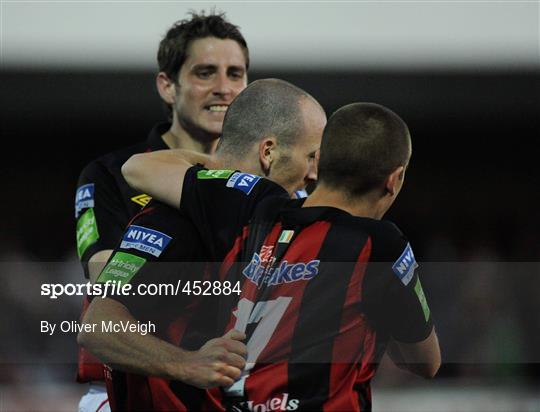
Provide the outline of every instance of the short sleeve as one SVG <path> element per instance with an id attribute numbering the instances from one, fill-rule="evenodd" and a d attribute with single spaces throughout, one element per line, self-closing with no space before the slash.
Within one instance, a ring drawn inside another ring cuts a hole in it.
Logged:
<path id="1" fill-rule="evenodd" d="M 232 170 L 207 170 L 197 165 L 188 170 L 184 180 L 180 211 L 190 218 L 198 229 L 204 242 L 209 245 L 210 256 L 212 261 L 220 261 L 233 244 L 235 238 L 249 221 L 253 214 L 256 206 L 263 199 L 274 196 L 288 197 L 287 192 L 280 186 L 259 176 Z"/>
<path id="2" fill-rule="evenodd" d="M 88 276 L 87 263 L 91 256 L 100 250 L 113 249 L 125 228 L 125 224 L 129 218 L 122 200 L 120 191 L 112 175 L 103 165 L 97 162 L 92 162 L 83 171 L 80 176 L 77 187 L 75 199 L 75 208 L 77 253 L 85 269 L 85 275 Z"/>
<path id="3" fill-rule="evenodd" d="M 385 222 L 381 230 L 373 235 L 374 261 L 369 272 L 370 279 L 366 279 L 365 299 L 374 310 L 379 327 L 396 340 L 401 342 L 410 343 L 418 342 L 427 338 L 433 327 L 430 310 L 424 293 L 419 275 L 419 266 L 417 262 L 411 245 L 406 238 L 395 225 Z"/>

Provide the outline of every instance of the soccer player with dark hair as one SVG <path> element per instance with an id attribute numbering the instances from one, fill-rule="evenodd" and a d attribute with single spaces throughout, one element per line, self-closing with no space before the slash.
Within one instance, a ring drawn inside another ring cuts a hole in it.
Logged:
<path id="1" fill-rule="evenodd" d="M 156 80 L 157 89 L 168 110 L 169 122 L 157 124 L 150 132 L 147 140 L 130 147 L 108 154 L 88 164 L 81 173 L 76 194 L 75 209 L 77 240 L 77 251 L 87 276 L 93 282 L 107 260 L 130 219 L 135 214 L 150 200 L 149 196 L 128 186 L 120 172 L 121 165 L 133 154 L 170 148 L 184 148 L 206 153 L 213 153 L 221 133 L 224 114 L 237 94 L 246 87 L 249 62 L 249 54 L 246 42 L 238 28 L 226 20 L 224 14 L 192 14 L 190 19 L 182 20 L 174 24 L 161 41 L 157 55 L 159 70 Z M 91 391 L 81 400 L 80 411 L 108 408 L 103 383 L 103 369 L 100 363 L 81 349 L 79 357 L 78 382 L 91 382 Z M 89 303 L 85 300 L 85 308 Z"/>
<path id="2" fill-rule="evenodd" d="M 218 309 L 209 298 L 198 299 L 190 296 L 140 296 L 128 294 L 94 299 L 84 319 L 88 323 L 153 321 L 158 327 L 155 336 L 132 333 L 80 333 L 79 341 L 114 369 L 148 375 L 148 379 L 138 377 L 127 384 L 130 394 L 113 379 L 113 392 L 117 407 L 130 409 L 134 404 L 148 408 L 181 410 L 187 407 L 198 411 L 204 394 L 179 382 L 203 388 L 219 385 L 230 386 L 246 362 L 240 356 L 244 347 L 235 342 L 244 335 L 233 332 L 225 337 L 230 340 L 219 348 L 227 351 L 223 358 L 210 362 L 218 353 L 205 342 L 216 343 L 214 322 Z M 226 179 L 236 188 L 238 197 L 257 193 L 259 186 L 264 190 L 256 196 L 288 196 L 315 179 L 317 173 L 315 160 L 326 119 L 324 111 L 317 101 L 303 90 L 282 80 L 268 79 L 254 82 L 238 95 L 227 111 L 222 140 L 213 159 L 215 165 L 233 169 L 207 173 L 201 169 L 198 179 Z M 187 218 L 173 209 L 153 200 L 132 220 L 97 282 L 102 283 L 115 280 L 137 288 L 151 284 L 174 284 L 205 280 L 204 271 L 197 262 L 222 262 L 235 237 L 222 238 L 223 244 L 218 248 L 204 247 L 200 233 Z M 234 211 L 238 225 L 246 224 L 252 213 L 253 204 L 247 209 Z M 208 163 L 209 157 L 200 153 L 183 151 L 194 161 Z M 266 188 L 255 184 L 264 175 L 278 183 Z M 160 169 L 148 164 L 149 169 L 139 177 L 160 173 Z M 164 173 L 157 179 L 162 186 L 172 177 Z M 179 200 L 180 193 L 166 191 L 164 195 Z M 161 156 L 177 158 L 173 151 L 161 151 Z M 234 173 L 236 165 L 249 173 Z"/>
<path id="3" fill-rule="evenodd" d="M 335 410 L 362 411 L 371 409 L 370 381 L 386 348 L 397 365 L 423 377 L 434 377 L 440 365 L 440 352 L 429 309 L 418 275 L 418 267 L 410 243 L 393 223 L 381 219 L 396 199 L 402 187 L 411 154 L 411 140 L 407 126 L 395 113 L 377 104 L 357 103 L 341 108 L 329 119 L 322 141 L 318 186 L 309 198 L 298 200 L 260 196 L 274 184 L 262 178 L 253 184 L 249 191 L 240 196 L 237 173 L 227 178 L 201 179 L 201 168 L 185 162 L 176 162 L 176 177 L 186 176 L 177 183 L 181 188 L 180 211 L 191 218 L 202 235 L 202 240 L 218 250 L 228 236 L 237 238 L 219 270 L 219 280 L 242 281 L 242 292 L 239 298 L 221 297 L 220 303 L 223 331 L 234 329 L 247 333 L 248 361 L 239 379 L 224 391 L 214 390 L 209 391 L 209 407 L 226 407 L 230 410 Z M 235 216 L 250 208 L 256 203 L 249 225 L 237 226 Z M 161 156 L 157 153 L 146 156 L 156 161 Z M 215 208 L 218 201 L 228 208 Z"/>

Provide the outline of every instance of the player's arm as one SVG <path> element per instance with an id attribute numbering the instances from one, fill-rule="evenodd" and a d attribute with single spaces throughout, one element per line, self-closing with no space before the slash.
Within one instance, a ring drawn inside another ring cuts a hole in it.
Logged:
<path id="1" fill-rule="evenodd" d="M 98 277 L 102 271 L 113 252 L 113 249 L 105 249 L 107 250 L 102 250 L 92 255 L 88 261 L 88 273 L 89 279 L 91 283 L 95 283 Z"/>
<path id="2" fill-rule="evenodd" d="M 437 336 L 434 327 L 427 338 L 419 342 L 411 343 L 399 342 L 392 339 L 389 344 L 387 352 L 394 363 L 399 367 L 407 370 L 417 375 L 427 378 L 433 378 L 436 374 L 441 364 L 441 354 Z"/>
<path id="3" fill-rule="evenodd" d="M 389 291 L 385 300 L 388 311 L 385 315 L 390 329 L 391 337 L 388 349 L 389 355 L 396 365 L 413 373 L 426 378 L 433 378 L 439 369 L 441 362 L 441 356 L 437 336 L 432 322 L 431 313 L 416 269 L 417 265 L 410 246 L 407 242 L 399 258 L 394 262 L 390 282 Z"/>
<path id="4" fill-rule="evenodd" d="M 103 164 L 96 161 L 89 164 L 82 172 L 78 182 L 75 201 L 76 232 L 77 252 L 86 275 L 93 284 L 110 256 L 111 252 L 124 230 L 124 222 L 128 220 L 117 185 L 113 177 Z"/>
<path id="5" fill-rule="evenodd" d="M 149 194 L 154 198 L 171 206 L 177 208 L 180 203 L 184 178 L 188 169 L 195 164 L 201 164 L 209 168 L 217 167 L 217 164 L 211 156 L 187 150 L 179 149 L 173 150 L 164 150 L 141 154 L 133 155 L 122 167 L 122 173 L 129 185 L 136 189 Z"/>
<path id="6" fill-rule="evenodd" d="M 439 344 L 433 325 L 431 312 L 419 278 L 418 267 L 411 245 L 395 225 L 385 221 L 375 235 L 373 252 L 375 262 L 372 271 L 366 275 L 366 291 L 364 297 L 371 308 L 375 308 L 374 314 L 380 327 L 386 331 L 390 337 L 387 349 L 389 355 L 396 365 L 413 373 L 426 378 L 433 378 L 440 367 L 441 359 Z"/>
<path id="7" fill-rule="evenodd" d="M 101 325 L 123 325 L 134 324 L 138 321 L 147 322 L 154 327 L 157 334 L 162 335 L 170 321 L 183 313 L 192 298 L 180 296 L 146 295 L 147 286 L 189 281 L 201 277 L 202 267 L 186 259 L 198 260 L 201 247 L 195 228 L 173 209 L 152 201 L 139 215 L 135 217 L 115 249 L 111 258 L 97 280 L 97 284 L 105 284 L 110 281 L 131 287 L 132 293 L 123 294 L 118 291 L 107 293 L 107 298 L 97 297 L 93 300 L 84 318 L 84 323 L 97 326 L 93 329 L 81 332 L 78 338 L 80 343 L 103 361 L 114 367 L 122 370 L 184 381 L 195 386 L 206 387 L 231 384 L 244 364 L 245 347 L 239 340 L 242 335 L 234 334 L 223 338 L 211 340 L 197 352 L 184 351 L 155 336 L 124 330 L 112 333 L 103 329 Z"/>
<path id="8" fill-rule="evenodd" d="M 233 330 L 222 337 L 210 340 L 196 352 L 186 351 L 173 345 L 150 334 L 143 335 L 136 332 L 130 332 L 106 333 L 101 330 L 101 324 L 110 322 L 118 324 L 129 322 L 133 323 L 137 322 L 125 306 L 113 299 L 99 297 L 93 300 L 83 320 L 83 324 L 96 325 L 93 332 L 80 332 L 78 336 L 78 343 L 86 348 L 104 362 L 115 368 L 130 372 L 182 381 L 188 384 L 201 388 L 207 388 L 217 386 L 229 386 L 240 376 L 241 370 L 245 365 L 245 359 L 247 352 L 245 345 L 241 342 L 245 337 L 242 333 Z"/>

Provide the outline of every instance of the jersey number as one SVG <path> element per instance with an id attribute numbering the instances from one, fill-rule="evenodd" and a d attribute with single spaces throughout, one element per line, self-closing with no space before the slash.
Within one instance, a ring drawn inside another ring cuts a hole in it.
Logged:
<path id="1" fill-rule="evenodd" d="M 254 323 L 258 324 L 247 344 L 248 351 L 248 355 L 245 367 L 240 378 L 230 387 L 225 389 L 225 393 L 230 396 L 244 396 L 244 391 L 245 381 L 259 356 L 268 343 L 278 324 L 285 312 L 292 298 L 290 297 L 280 297 L 274 300 L 259 302 L 255 305 L 254 302 L 244 298 L 239 301 L 237 310 L 233 313 L 236 317 L 236 322 L 234 328 L 245 333 L 248 324 Z"/>

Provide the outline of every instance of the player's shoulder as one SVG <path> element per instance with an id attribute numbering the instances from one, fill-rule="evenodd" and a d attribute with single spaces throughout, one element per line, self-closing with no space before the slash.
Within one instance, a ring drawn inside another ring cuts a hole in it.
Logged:
<path id="1" fill-rule="evenodd" d="M 89 162 L 83 170 L 87 169 L 91 170 L 97 168 L 103 167 L 107 169 L 113 167 L 119 169 L 132 155 L 146 151 L 148 146 L 146 142 L 144 141 L 125 147 L 109 152 Z"/>
<path id="2" fill-rule="evenodd" d="M 383 263 L 391 266 L 391 270 L 385 273 L 394 273 L 401 281 L 404 285 L 408 284 L 414 275 L 414 271 L 418 266 L 411 244 L 405 235 L 396 224 L 388 220 L 358 219 L 357 222 L 367 232 L 371 242 L 370 261 Z"/>
<path id="3" fill-rule="evenodd" d="M 371 231 L 372 235 L 377 237 L 379 240 L 391 242 L 395 241 L 399 241 L 405 239 L 405 235 L 401 230 L 394 222 L 387 220 L 371 220 Z"/>
<path id="4" fill-rule="evenodd" d="M 288 195 L 284 188 L 272 181 L 258 175 L 237 170 L 225 169 L 207 169 L 199 165 L 194 165 L 188 173 L 192 175 L 194 179 L 208 183 L 213 183 L 217 186 L 221 186 L 225 192 L 226 191 L 237 194 L 242 194 L 247 196 L 251 196 L 262 193 L 269 194 L 275 194 L 279 195 L 284 194 Z"/>
<path id="5" fill-rule="evenodd" d="M 111 179 L 117 178 L 121 173 L 121 166 L 134 154 L 144 152 L 146 149 L 146 145 L 144 141 L 130 146 L 122 148 L 112 152 L 107 153 L 87 163 L 80 173 L 79 182 L 91 182 L 96 180 Z"/>
<path id="6" fill-rule="evenodd" d="M 382 220 L 365 217 L 354 216 L 347 213 L 341 213 L 337 215 L 335 220 L 337 224 L 344 228 L 349 228 L 352 230 L 361 230 L 366 232 L 371 236 L 376 237 L 379 239 L 395 239 L 402 238 L 404 234 L 395 223 L 388 220 Z"/>
<path id="7" fill-rule="evenodd" d="M 365 218 L 354 218 L 347 222 L 347 226 L 348 230 L 360 230 L 365 231 L 371 240 L 372 246 L 372 254 L 373 260 L 390 260 L 399 256 L 409 244 L 407 237 L 395 223 L 387 220 L 380 220 Z"/>

